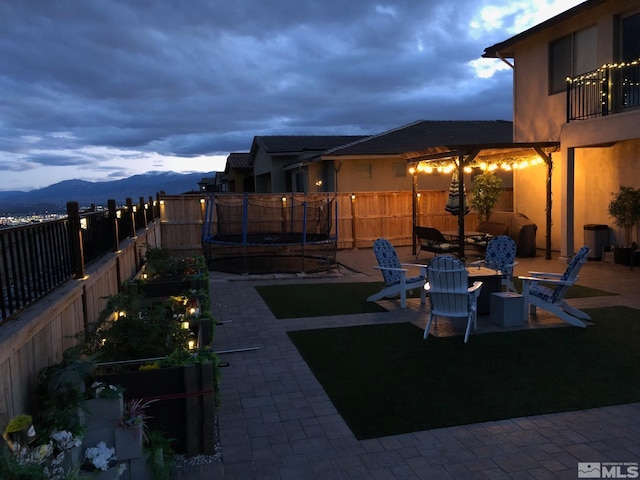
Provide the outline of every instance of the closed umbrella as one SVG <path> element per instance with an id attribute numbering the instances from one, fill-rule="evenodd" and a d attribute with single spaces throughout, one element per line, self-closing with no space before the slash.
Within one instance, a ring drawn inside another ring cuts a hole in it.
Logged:
<path id="1" fill-rule="evenodd" d="M 456 216 L 460 214 L 460 208 L 461 204 L 464 204 L 464 213 L 465 215 L 469 213 L 470 209 L 465 190 L 462 184 L 462 193 L 461 191 L 458 171 L 454 170 L 449 191 L 447 202 L 445 206 L 445 210 Z M 461 193 L 463 200 L 460 200 Z"/>

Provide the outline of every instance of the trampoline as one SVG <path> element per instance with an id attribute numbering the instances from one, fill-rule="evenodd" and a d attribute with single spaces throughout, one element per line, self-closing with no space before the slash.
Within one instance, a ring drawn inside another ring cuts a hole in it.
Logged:
<path id="1" fill-rule="evenodd" d="M 282 273 L 318 271 L 324 269 L 329 270 L 335 266 L 337 242 L 337 217 L 336 198 L 320 194 L 293 194 L 283 195 L 210 193 L 206 200 L 202 237 L 203 249 L 210 269 L 238 273 Z M 265 258 L 271 259 L 267 268 L 274 271 L 265 271 Z M 283 260 L 277 261 L 278 256 Z"/>

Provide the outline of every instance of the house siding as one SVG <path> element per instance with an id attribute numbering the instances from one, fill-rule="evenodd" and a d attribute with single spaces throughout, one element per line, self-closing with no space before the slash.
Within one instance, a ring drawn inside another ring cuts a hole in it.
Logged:
<path id="1" fill-rule="evenodd" d="M 610 243 L 622 243 L 623 231 L 614 225 L 608 214 L 608 204 L 613 193 L 623 186 L 640 187 L 640 109 L 584 120 L 566 123 L 566 92 L 549 95 L 549 43 L 557 39 L 595 24 L 597 31 L 597 62 L 599 66 L 616 61 L 618 44 L 616 38 L 617 26 L 620 16 L 640 12 L 640 3 L 615 0 L 598 5 L 563 22 L 557 23 L 513 45 L 514 73 L 514 142 L 560 141 L 561 151 L 553 154 L 552 189 L 553 193 L 552 228 L 552 246 L 560 251 L 562 256 L 569 257 L 584 243 L 584 225 L 596 223 L 610 225 Z M 541 166 L 527 169 L 526 174 L 514 174 L 514 209 L 526 214 L 539 226 L 545 224 L 546 184 L 546 168 Z M 537 236 L 538 249 L 543 247 L 544 236 Z M 636 230 L 634 240 L 639 238 Z"/>

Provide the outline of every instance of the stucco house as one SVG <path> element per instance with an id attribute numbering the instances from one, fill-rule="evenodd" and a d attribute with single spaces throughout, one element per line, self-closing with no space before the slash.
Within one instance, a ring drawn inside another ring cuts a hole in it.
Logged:
<path id="1" fill-rule="evenodd" d="M 362 136 L 258 136 L 254 137 L 249 156 L 249 161 L 253 169 L 254 191 L 258 193 L 312 192 L 319 191 L 333 191 L 330 172 L 318 177 L 309 178 L 305 169 L 299 169 L 297 166 L 318 155 L 325 151 L 363 138 Z M 330 190 L 317 190 L 326 187 Z"/>
<path id="2" fill-rule="evenodd" d="M 514 108 L 514 142 L 559 141 L 560 151 L 552 155 L 553 226 L 552 239 L 554 246 L 559 245 L 562 257 L 570 257 L 583 243 L 585 224 L 608 224 L 611 228 L 610 243 L 622 243 L 623 233 L 608 216 L 608 201 L 620 186 L 640 187 L 640 63 L 640 2 L 625 0 L 589 0 L 498 44 L 486 48 L 483 57 L 501 59 L 513 68 Z M 542 225 L 545 213 L 545 191 L 541 187 L 546 181 L 547 172 L 544 167 L 527 169 L 526 174 L 514 173 L 514 204 L 535 222 Z"/>
<path id="3" fill-rule="evenodd" d="M 227 157 L 223 178 L 226 185 L 224 191 L 239 193 L 254 192 L 253 169 L 249 153 L 247 152 L 232 152 Z"/>

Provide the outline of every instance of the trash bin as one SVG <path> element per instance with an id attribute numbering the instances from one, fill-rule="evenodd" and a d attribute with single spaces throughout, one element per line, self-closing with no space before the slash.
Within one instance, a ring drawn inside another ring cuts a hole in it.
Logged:
<path id="1" fill-rule="evenodd" d="M 609 243 L 609 229 L 607 225 L 593 224 L 584 225 L 584 245 L 591 249 L 588 259 L 591 260 L 602 260 L 603 248 Z"/>

